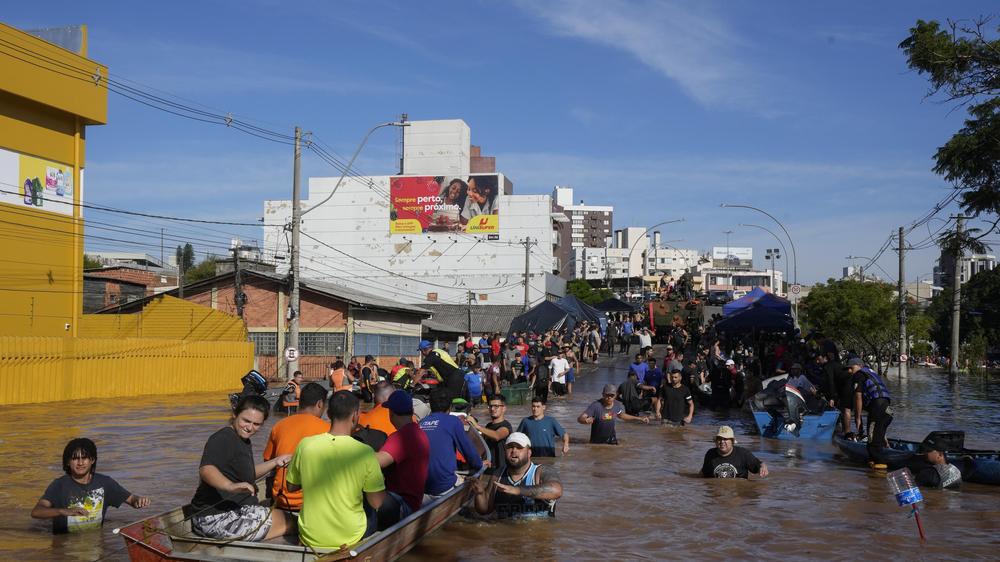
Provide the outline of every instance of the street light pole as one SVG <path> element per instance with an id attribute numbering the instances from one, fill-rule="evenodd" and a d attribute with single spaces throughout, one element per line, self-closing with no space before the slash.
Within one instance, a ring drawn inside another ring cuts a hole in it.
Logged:
<path id="1" fill-rule="evenodd" d="M 685 221 L 686 220 L 683 218 L 660 222 L 646 229 L 631 246 L 630 250 L 626 257 L 626 292 L 630 292 L 631 266 L 631 256 L 639 240 L 644 239 L 652 229 L 668 224 L 676 223 Z M 644 257 L 643 266 L 643 272 L 645 272 L 646 263 Z"/>
<path id="2" fill-rule="evenodd" d="M 329 201 L 334 195 L 344 180 L 351 172 L 351 167 L 365 145 L 368 139 L 374 131 L 387 126 L 408 126 L 407 122 L 398 121 L 379 124 L 368 131 L 344 168 L 342 174 L 331 192 L 325 199 L 303 211 L 301 207 L 300 172 L 301 148 L 301 128 L 295 127 L 292 211 L 291 222 L 285 228 L 291 232 L 290 251 L 290 275 L 289 305 L 286 315 L 288 319 L 288 341 L 285 346 L 298 350 L 299 344 L 300 296 L 300 256 L 301 252 L 300 235 L 302 218 L 308 213 Z M 297 357 L 287 362 L 287 378 L 290 380 L 298 365 Z"/>
<path id="3" fill-rule="evenodd" d="M 738 226 L 751 227 L 766 231 L 774 237 L 781 247 L 781 252 L 785 257 L 786 265 L 784 274 L 783 279 L 787 282 L 788 253 L 784 244 L 781 238 L 776 235 L 773 231 L 767 228 L 760 225 L 752 224 L 748 224 L 742 223 Z"/>
<path id="4" fill-rule="evenodd" d="M 786 227 L 775 217 L 766 211 L 759 208 L 748 205 L 720 203 L 720 206 L 726 208 L 744 208 L 753 210 L 761 213 L 767 216 L 779 225 L 788 239 L 792 249 L 793 267 L 793 283 L 798 285 L 797 276 L 797 255 L 794 243 Z M 797 297 L 794 304 L 795 308 L 795 315 L 798 319 L 797 310 L 798 298 Z"/>

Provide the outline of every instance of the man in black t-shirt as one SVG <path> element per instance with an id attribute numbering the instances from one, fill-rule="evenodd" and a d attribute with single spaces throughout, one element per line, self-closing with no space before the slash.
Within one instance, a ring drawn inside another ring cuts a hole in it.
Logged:
<path id="1" fill-rule="evenodd" d="M 762 479 L 768 475 L 768 468 L 749 451 L 741 447 L 737 447 L 734 432 L 730 426 L 721 426 L 715 438 L 716 447 L 706 452 L 701 472 L 704 477 L 729 478 L 748 478 L 749 473 L 759 474 Z"/>
<path id="2" fill-rule="evenodd" d="M 498 393 L 491 398 L 488 403 L 490 422 L 484 426 L 480 425 L 478 420 L 472 416 L 468 417 L 473 428 L 477 429 L 483 436 L 485 441 L 491 452 L 491 466 L 486 469 L 487 474 L 501 474 L 506 465 L 504 443 L 506 439 L 513 431 L 511 423 L 505 419 L 506 405 L 506 399 L 504 395 Z"/>
<path id="3" fill-rule="evenodd" d="M 690 388 L 683 384 L 681 370 L 673 369 L 660 389 L 660 416 L 664 423 L 676 425 L 685 425 L 691 423 L 694 412 L 694 404 Z"/>

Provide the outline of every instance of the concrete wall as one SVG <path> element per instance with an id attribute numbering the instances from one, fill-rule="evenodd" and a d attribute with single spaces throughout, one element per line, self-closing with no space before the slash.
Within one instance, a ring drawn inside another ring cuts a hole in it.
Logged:
<path id="1" fill-rule="evenodd" d="M 403 168 L 406 175 L 426 175 L 467 176 L 470 172 L 471 130 L 463 120 L 429 120 L 427 121 L 412 121 L 404 129 L 404 157 Z"/>

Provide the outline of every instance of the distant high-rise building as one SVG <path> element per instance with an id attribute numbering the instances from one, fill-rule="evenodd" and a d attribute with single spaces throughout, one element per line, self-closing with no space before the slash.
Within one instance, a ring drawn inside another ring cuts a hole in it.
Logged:
<path id="1" fill-rule="evenodd" d="M 977 274 L 983 271 L 990 271 L 997 267 L 997 257 L 990 254 L 973 254 L 962 257 L 960 271 L 960 284 L 964 284 Z M 942 251 L 938 260 L 938 264 L 933 268 L 934 280 L 934 285 L 942 287 L 952 287 L 952 277 L 954 270 L 954 256 L 948 252 Z"/>
<path id="2" fill-rule="evenodd" d="M 573 188 L 566 186 L 555 186 L 552 197 L 554 213 L 562 213 L 569 219 L 569 223 L 561 225 L 560 239 L 555 258 L 555 268 L 564 279 L 572 279 L 574 267 L 570 264 L 574 258 L 574 252 L 579 249 L 611 246 L 611 242 L 614 206 L 585 205 L 582 199 L 574 205 Z"/>

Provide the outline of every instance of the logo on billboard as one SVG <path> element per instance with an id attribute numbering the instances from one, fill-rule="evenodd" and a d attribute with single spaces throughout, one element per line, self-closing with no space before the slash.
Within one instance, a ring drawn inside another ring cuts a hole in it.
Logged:
<path id="1" fill-rule="evenodd" d="M 491 234 L 499 232 L 498 194 L 499 190 L 499 176 L 495 174 L 477 174 L 464 177 L 434 176 L 400 176 L 390 178 L 390 234 L 414 234 L 440 232 L 463 232 L 473 234 Z"/>

